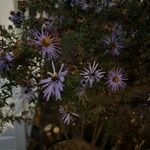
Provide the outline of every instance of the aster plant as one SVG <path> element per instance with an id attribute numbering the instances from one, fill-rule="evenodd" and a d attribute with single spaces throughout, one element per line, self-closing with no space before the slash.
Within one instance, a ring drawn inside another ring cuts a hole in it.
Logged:
<path id="1" fill-rule="evenodd" d="M 32 43 L 38 46 L 39 46 L 44 57 L 45 57 L 49 60 L 55 59 L 59 57 L 58 56 L 60 53 L 60 43 L 58 41 L 58 37 L 52 34 L 52 32 L 51 34 L 49 30 L 45 29 L 44 30 L 44 26 L 42 26 L 42 31 L 40 32 L 37 30 L 35 30 L 31 29 L 30 32 L 34 37 L 35 38 L 31 40 Z"/>
<path id="2" fill-rule="evenodd" d="M 94 60 L 93 64 L 89 63 L 87 68 L 84 68 L 84 69 L 80 74 L 83 78 L 81 82 L 84 86 L 84 83 L 86 85 L 90 85 L 88 86 L 92 87 L 94 82 L 99 82 L 102 77 L 103 79 L 105 71 L 104 73 L 102 70 L 103 69 L 97 69 L 98 67 L 98 62 L 97 64 Z"/>
<path id="3" fill-rule="evenodd" d="M 56 72 L 55 67 L 53 62 L 52 60 L 52 65 L 53 73 L 49 72 L 48 71 L 48 75 L 51 76 L 47 78 L 40 81 L 40 85 L 41 83 L 43 90 L 44 88 L 43 94 L 44 92 L 44 99 L 45 97 L 48 102 L 50 98 L 51 97 L 55 97 L 56 100 L 61 100 L 61 93 L 63 90 L 63 86 L 64 78 L 67 74 L 67 70 L 64 70 L 63 72 L 64 64 L 62 64 L 60 69 L 58 73 Z"/>
<path id="4" fill-rule="evenodd" d="M 114 69 L 108 72 L 107 78 L 107 82 L 106 83 L 109 88 L 113 91 L 116 91 L 120 89 L 125 89 L 127 85 L 126 81 L 128 80 L 124 72 L 121 68 L 118 68 Z"/>
<path id="5" fill-rule="evenodd" d="M 148 38 L 149 34 L 148 26 L 149 16 L 149 2 L 137 0 L 68 0 L 31 0 L 26 3 L 20 2 L 20 10 L 11 12 L 9 19 L 15 26 L 9 26 L 8 30 L 4 26 L 0 26 L 0 78 L 6 82 L 1 86 L 0 95 L 0 126 L 4 127 L 7 120 L 12 122 L 17 121 L 28 121 L 24 111 L 14 116 L 7 116 L 2 112 L 5 106 L 15 109 L 15 100 L 10 105 L 7 100 L 14 96 L 20 102 L 26 103 L 29 107 L 33 104 L 36 118 L 31 121 L 34 125 L 31 131 L 36 138 L 32 137 L 38 144 L 33 148 L 30 144 L 29 149 L 44 149 L 50 149 L 62 140 L 66 143 L 75 139 L 81 139 L 91 144 L 92 149 L 122 149 L 147 149 L 150 142 L 149 129 L 149 83 L 149 42 Z M 43 127 L 50 123 L 52 126 L 50 130 L 42 135 Z M 20 88 L 19 93 L 19 97 L 14 93 L 14 88 Z M 56 126 L 60 129 L 57 133 L 52 130 Z M 16 28 L 20 27 L 19 32 Z"/>
<path id="6" fill-rule="evenodd" d="M 80 116 L 74 112 L 72 112 L 68 110 L 67 111 L 67 107 L 66 109 L 62 106 L 60 106 L 59 109 L 59 111 L 61 118 L 62 123 L 66 125 L 70 125 L 74 123 L 75 119 L 75 118 L 79 118 Z"/>
<path id="7" fill-rule="evenodd" d="M 103 39 L 105 46 L 106 44 L 106 48 L 105 55 L 108 54 L 110 54 L 112 56 L 116 56 L 120 55 L 120 52 L 121 54 L 123 47 L 124 49 L 124 42 L 121 38 L 116 32 L 111 32 L 113 33 L 109 36 L 106 36 L 104 40 Z"/>

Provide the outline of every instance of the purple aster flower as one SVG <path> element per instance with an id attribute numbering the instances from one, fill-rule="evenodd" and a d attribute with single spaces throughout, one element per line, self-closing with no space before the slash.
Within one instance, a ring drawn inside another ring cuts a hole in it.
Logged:
<path id="1" fill-rule="evenodd" d="M 18 11 L 17 12 L 11 11 L 10 13 L 10 17 L 9 18 L 16 27 L 20 27 L 21 24 L 23 20 L 24 16 L 24 14 L 22 12 Z"/>
<path id="2" fill-rule="evenodd" d="M 109 88 L 111 88 L 112 91 L 116 91 L 120 89 L 124 89 L 126 86 L 127 85 L 125 81 L 128 80 L 123 70 L 119 68 L 115 69 L 114 69 L 108 72 L 107 80 L 106 84 L 107 84 Z"/>
<path id="3" fill-rule="evenodd" d="M 104 38 L 104 42 L 106 45 L 107 49 L 105 53 L 105 54 L 109 54 L 108 53 L 113 56 L 118 56 L 123 48 L 124 48 L 124 43 L 121 38 L 116 32 L 111 32 L 113 33 L 109 36 L 106 36 L 105 40 Z"/>
<path id="4" fill-rule="evenodd" d="M 69 109 L 62 107 L 64 106 L 60 106 L 59 108 L 59 112 L 61 116 L 61 120 L 64 124 L 69 125 L 72 123 L 74 123 L 74 121 L 76 117 L 81 117 L 79 115 L 73 112 L 69 111 L 67 110 Z"/>
<path id="5" fill-rule="evenodd" d="M 90 62 L 88 68 L 84 68 L 84 70 L 82 71 L 80 75 L 83 76 L 83 80 L 81 82 L 82 85 L 87 85 L 88 83 L 91 88 L 94 82 L 98 82 L 104 75 L 102 75 L 106 72 L 102 72 L 102 69 L 97 69 L 98 65 L 99 64 L 94 61 L 93 65 L 90 64 Z"/>
<path id="6" fill-rule="evenodd" d="M 49 73 L 51 72 L 47 73 L 51 76 L 46 79 L 41 80 L 40 83 L 40 84 L 44 85 L 42 87 L 44 90 L 44 99 L 45 97 L 48 102 L 51 96 L 54 96 L 56 100 L 61 100 L 61 93 L 63 90 L 63 85 L 65 75 L 66 77 L 67 71 L 68 70 L 64 70 L 63 72 L 64 64 L 62 64 L 60 69 L 58 73 L 56 73 L 55 68 L 53 61 L 52 62 L 53 73 Z"/>
<path id="7" fill-rule="evenodd" d="M 42 30 L 41 34 L 38 30 L 31 30 L 31 34 L 36 38 L 33 40 L 32 39 L 33 43 L 34 43 L 39 46 L 41 47 L 41 49 L 43 56 L 48 58 L 50 60 L 55 59 L 59 56 L 57 55 L 61 52 L 59 51 L 60 49 L 60 45 L 58 41 L 58 38 L 53 35 L 55 34 L 52 34 L 49 30 L 45 30 L 42 26 Z"/>
<path id="8" fill-rule="evenodd" d="M 0 70 L 6 69 L 10 69 L 10 68 L 12 64 L 11 64 L 14 58 L 13 59 L 13 54 L 9 53 L 4 54 L 6 55 L 0 57 Z"/>

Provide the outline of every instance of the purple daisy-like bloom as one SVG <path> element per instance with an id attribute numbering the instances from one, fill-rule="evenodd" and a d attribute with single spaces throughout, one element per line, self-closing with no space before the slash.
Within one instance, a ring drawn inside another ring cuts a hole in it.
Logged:
<path id="1" fill-rule="evenodd" d="M 31 34 L 36 38 L 33 40 L 32 40 L 34 44 L 40 46 L 41 48 L 42 53 L 44 57 L 46 57 L 50 60 L 55 59 L 59 56 L 57 55 L 60 54 L 60 43 L 58 42 L 58 38 L 51 33 L 50 30 L 43 29 L 45 28 L 43 27 L 42 26 L 42 30 L 41 34 L 38 30 L 31 30 Z"/>
<path id="2" fill-rule="evenodd" d="M 94 82 L 98 82 L 104 75 L 102 75 L 106 72 L 102 72 L 102 69 L 97 69 L 98 65 L 99 64 L 94 61 L 93 66 L 90 62 L 88 68 L 84 68 L 84 69 L 80 74 L 82 77 L 83 75 L 83 80 L 81 81 L 82 83 L 82 85 L 87 85 L 88 83 L 91 88 Z"/>
<path id="3" fill-rule="evenodd" d="M 107 49 L 105 53 L 105 54 L 109 54 L 113 56 L 117 56 L 120 55 L 121 50 L 124 48 L 124 42 L 121 38 L 116 32 L 111 32 L 113 33 L 109 36 L 105 36 L 107 37 L 103 40 L 106 45 Z"/>
<path id="4" fill-rule="evenodd" d="M 61 116 L 61 120 L 64 124 L 69 125 L 72 123 L 74 123 L 75 117 L 81 117 L 79 115 L 73 112 L 71 112 L 66 109 L 62 106 L 59 107 L 59 112 Z"/>
<path id="5" fill-rule="evenodd" d="M 6 69 L 10 69 L 11 65 L 12 65 L 11 62 L 12 62 L 14 58 L 13 59 L 13 54 L 9 53 L 6 53 L 5 56 L 1 56 L 0 59 L 0 70 Z"/>
<path id="6" fill-rule="evenodd" d="M 63 86 L 64 78 L 66 75 L 68 71 L 66 70 L 63 71 L 64 65 L 65 64 L 62 64 L 60 69 L 58 73 L 56 73 L 55 68 L 53 61 L 52 62 L 53 73 L 49 73 L 51 72 L 47 73 L 51 76 L 46 79 L 41 80 L 40 83 L 40 84 L 44 85 L 41 87 L 44 88 L 44 99 L 45 97 L 48 102 L 50 98 L 52 96 L 54 96 L 56 100 L 61 100 L 61 93 L 63 90 Z"/>
<path id="7" fill-rule="evenodd" d="M 9 18 L 16 27 L 19 27 L 21 24 L 23 20 L 24 16 L 24 14 L 22 12 L 18 11 L 17 12 L 11 11 L 10 13 L 10 17 Z"/>
<path id="8" fill-rule="evenodd" d="M 108 72 L 107 80 L 106 84 L 107 84 L 109 88 L 111 88 L 112 91 L 116 91 L 120 89 L 124 89 L 126 86 L 127 85 L 125 81 L 128 80 L 123 70 L 119 68 L 115 69 L 114 69 Z"/>

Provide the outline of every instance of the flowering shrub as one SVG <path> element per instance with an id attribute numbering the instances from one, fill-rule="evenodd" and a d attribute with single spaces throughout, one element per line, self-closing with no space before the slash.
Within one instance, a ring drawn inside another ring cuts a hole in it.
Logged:
<path id="1" fill-rule="evenodd" d="M 7 105 L 6 100 L 13 96 L 13 87 L 22 87 L 20 101 L 27 101 L 29 106 L 33 103 L 35 111 L 39 108 L 41 112 L 46 111 L 48 107 L 54 113 L 50 113 L 52 116 L 51 121 L 61 127 L 61 134 L 66 136 L 68 134 L 73 137 L 83 138 L 97 147 L 103 147 L 103 149 L 114 147 L 121 149 L 127 144 L 127 149 L 133 149 L 137 146 L 142 146 L 147 143 L 149 135 L 145 133 L 150 124 L 146 122 L 149 111 L 149 65 L 149 42 L 148 38 L 149 34 L 148 29 L 149 12 L 148 10 L 149 2 L 137 0 L 120 0 L 116 1 L 110 0 L 50 0 L 31 0 L 24 6 L 28 7 L 16 12 L 12 11 L 9 18 L 15 26 L 9 26 L 8 30 L 1 26 L 0 29 L 0 72 L 1 78 L 9 80 L 9 85 L 7 82 L 1 89 L 1 103 L 0 107 Z M 6 118 L 10 121 L 26 119 L 21 116 L 12 120 L 12 117 Z M 42 128 L 51 120 L 40 123 Z M 0 125 L 4 126 L 5 117 L 0 117 L 3 118 Z M 16 28 L 21 28 L 21 33 L 17 34 Z M 27 17 L 24 13 L 29 9 Z M 75 128 L 77 131 L 73 132 L 71 128 Z M 130 131 L 133 135 L 131 138 Z M 136 104 L 136 108 L 132 106 Z"/>

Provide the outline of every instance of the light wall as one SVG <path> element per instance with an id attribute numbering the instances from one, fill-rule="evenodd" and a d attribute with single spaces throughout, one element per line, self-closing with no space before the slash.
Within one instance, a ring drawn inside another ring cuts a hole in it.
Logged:
<path id="1" fill-rule="evenodd" d="M 11 23 L 8 18 L 10 15 L 9 14 L 11 10 L 15 10 L 16 6 L 16 0 L 0 0 L 0 24 L 3 25 L 8 26 L 10 23 L 11 25 Z"/>

